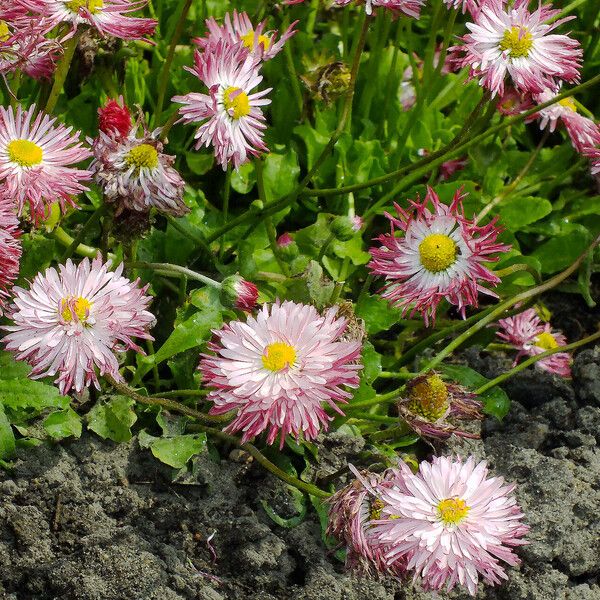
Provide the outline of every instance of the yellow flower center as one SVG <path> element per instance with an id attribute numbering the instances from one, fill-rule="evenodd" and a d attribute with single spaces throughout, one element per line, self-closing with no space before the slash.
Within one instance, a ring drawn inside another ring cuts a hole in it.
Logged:
<path id="1" fill-rule="evenodd" d="M 574 112 L 577 112 L 577 107 L 573 98 L 571 97 L 561 99 L 558 103 L 563 106 L 568 108 Z"/>
<path id="2" fill-rule="evenodd" d="M 232 86 L 225 89 L 223 96 L 224 105 L 228 113 L 235 119 L 247 116 L 250 112 L 250 105 L 248 95 L 243 91 L 240 88 Z"/>
<path id="3" fill-rule="evenodd" d="M 1 20 L 0 21 L 0 41 L 6 41 L 9 39 L 10 35 L 10 31 L 8 25 L 5 21 Z"/>
<path id="4" fill-rule="evenodd" d="M 409 393 L 409 402 L 408 407 L 411 412 L 421 416 L 429 421 L 436 421 L 442 417 L 447 411 L 449 404 L 449 396 L 447 386 L 438 375 L 433 375 L 426 378 L 412 387 Z"/>
<path id="5" fill-rule="evenodd" d="M 370 511 L 369 515 L 371 520 L 376 520 L 380 519 L 382 511 L 384 504 L 380 499 L 376 498 L 370 503 Z"/>
<path id="6" fill-rule="evenodd" d="M 558 347 L 558 344 L 554 336 L 549 332 L 541 332 L 535 339 L 535 345 L 539 348 L 546 350 L 550 350 Z"/>
<path id="7" fill-rule="evenodd" d="M 156 168 L 158 165 L 158 152 L 154 146 L 147 144 L 142 144 L 136 147 L 135 147 L 129 151 L 125 158 L 125 162 L 130 166 L 134 166 L 138 168 L 146 167 L 147 168 Z"/>
<path id="8" fill-rule="evenodd" d="M 457 498 L 449 498 L 441 501 L 437 504 L 438 518 L 446 525 L 457 525 L 465 519 L 470 509 L 464 500 Z"/>
<path id="9" fill-rule="evenodd" d="M 62 319 L 69 324 L 75 316 L 79 322 L 84 323 L 87 321 L 92 304 L 86 299 L 82 297 L 71 297 L 67 298 L 63 298 L 61 302 L 61 313 Z"/>
<path id="10" fill-rule="evenodd" d="M 23 167 L 31 167 L 40 164 L 43 159 L 43 151 L 41 147 L 31 141 L 23 139 L 18 139 L 10 142 L 7 148 L 10 160 L 18 164 Z"/>
<path id="11" fill-rule="evenodd" d="M 66 7 L 74 13 L 78 14 L 81 8 L 86 8 L 89 13 L 95 14 L 101 10 L 104 6 L 103 0 L 70 0 L 66 2 Z"/>
<path id="12" fill-rule="evenodd" d="M 254 44 L 255 34 L 254 30 L 250 29 L 245 35 L 241 36 L 241 40 L 246 47 L 250 50 L 252 50 Z M 258 35 L 258 43 L 263 45 L 264 52 L 269 49 L 271 41 L 269 37 L 265 35 Z"/>
<path id="13" fill-rule="evenodd" d="M 296 353 L 293 347 L 283 342 L 274 342 L 266 347 L 265 352 L 262 357 L 263 366 L 267 369 L 276 372 L 288 367 L 293 366 L 296 358 Z"/>
<path id="14" fill-rule="evenodd" d="M 513 26 L 512 28 L 505 31 L 502 39 L 500 42 L 500 49 L 503 51 L 510 51 L 510 58 L 516 58 L 527 57 L 533 45 L 533 38 L 530 32 L 525 28 L 517 26 Z"/>
<path id="15" fill-rule="evenodd" d="M 455 262 L 457 251 L 456 243 L 448 236 L 444 234 L 431 234 L 423 239 L 419 246 L 419 251 L 421 263 L 429 272 L 437 273 L 445 270 Z"/>

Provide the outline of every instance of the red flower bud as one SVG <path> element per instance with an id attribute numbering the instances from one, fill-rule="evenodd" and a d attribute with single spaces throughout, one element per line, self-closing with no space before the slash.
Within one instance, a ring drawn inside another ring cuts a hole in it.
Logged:
<path id="1" fill-rule="evenodd" d="M 132 119 L 129 110 L 125 104 L 122 95 L 118 101 L 113 99 L 109 100 L 103 108 L 98 109 L 99 121 L 99 128 L 103 133 L 110 134 L 118 133 L 123 137 L 128 135 L 132 127 Z"/>

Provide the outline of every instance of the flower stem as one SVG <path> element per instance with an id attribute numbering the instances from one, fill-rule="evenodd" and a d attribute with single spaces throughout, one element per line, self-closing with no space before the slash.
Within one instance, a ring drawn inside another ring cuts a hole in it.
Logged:
<path id="1" fill-rule="evenodd" d="M 152 270 L 161 275 L 172 276 L 179 278 L 183 276 L 195 281 L 199 281 L 213 287 L 220 289 L 222 284 L 206 276 L 185 267 L 179 265 L 168 263 L 155 263 L 139 261 L 135 262 L 127 263 L 127 266 L 133 268 L 148 269 Z"/>
<path id="2" fill-rule="evenodd" d="M 181 390 L 172 390 L 163 392 L 159 394 L 153 394 L 149 397 L 162 397 L 166 398 L 181 397 L 203 397 L 207 395 L 209 391 L 202 389 L 185 389 Z"/>
<path id="3" fill-rule="evenodd" d="M 103 204 L 97 209 L 93 213 L 86 222 L 60 258 L 60 262 L 63 263 L 76 252 L 85 236 L 95 224 L 96 225 L 108 210 L 107 205 Z"/>
<path id="4" fill-rule="evenodd" d="M 181 10 L 174 33 L 173 34 L 161 73 L 159 78 L 158 87 L 157 103 L 154 118 L 154 123 L 158 125 L 161 117 L 168 84 L 170 77 L 170 71 L 177 45 L 181 37 L 186 19 L 193 0 L 181 0 L 180 4 Z"/>
<path id="5" fill-rule="evenodd" d="M 52 113 L 55 107 L 63 87 L 65 81 L 69 71 L 74 54 L 81 36 L 81 32 L 79 29 L 66 43 L 64 47 L 64 53 L 55 71 L 54 82 L 49 95 L 45 108 L 45 113 Z"/>
<path id="6" fill-rule="evenodd" d="M 600 331 L 576 342 L 566 345 L 550 349 L 540 354 L 533 356 L 517 365 L 501 375 L 483 385 L 475 391 L 475 394 L 481 394 L 504 381 L 533 364 L 556 353 L 563 352 L 568 352 L 575 349 L 600 339 Z"/>
<path id="7" fill-rule="evenodd" d="M 59 226 L 52 232 L 52 236 L 62 245 L 69 249 L 75 240 L 63 229 Z M 95 259 L 99 252 L 99 249 L 94 247 L 85 245 L 80 243 L 74 250 L 75 253 L 81 256 Z M 108 259 L 113 259 L 116 257 L 112 254 L 108 254 Z"/>

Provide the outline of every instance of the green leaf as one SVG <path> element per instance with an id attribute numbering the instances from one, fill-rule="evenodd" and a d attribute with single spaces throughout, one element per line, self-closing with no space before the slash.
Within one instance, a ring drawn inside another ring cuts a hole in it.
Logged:
<path id="1" fill-rule="evenodd" d="M 203 175 L 209 171 L 212 167 L 214 162 L 214 155 L 210 153 L 188 152 L 185 156 L 187 165 L 192 173 L 199 175 Z"/>
<path id="2" fill-rule="evenodd" d="M 489 380 L 477 372 L 470 368 L 462 365 L 446 364 L 442 364 L 439 368 L 441 372 L 449 378 L 472 390 L 474 390 L 486 384 Z M 502 388 L 496 386 L 481 394 L 479 397 L 483 404 L 483 411 L 487 414 L 494 416 L 500 421 L 508 414 L 510 407 L 510 400 Z"/>
<path id="3" fill-rule="evenodd" d="M 13 456 L 15 451 L 15 442 L 14 433 L 6 415 L 2 404 L 0 402 L 0 462 Z"/>
<path id="4" fill-rule="evenodd" d="M 63 410 L 50 413 L 43 422 L 43 426 L 50 437 L 56 440 L 60 440 L 69 437 L 80 438 L 82 431 L 82 425 L 80 416 L 70 407 Z"/>
<path id="5" fill-rule="evenodd" d="M 255 166 L 253 162 L 248 162 L 232 172 L 231 177 L 231 187 L 237 192 L 241 194 L 248 194 L 254 186 L 256 182 Z"/>
<path id="6" fill-rule="evenodd" d="M 536 258 L 540 261 L 542 272 L 546 274 L 554 273 L 564 269 L 570 265 L 582 254 L 589 244 L 590 240 L 590 235 L 585 228 L 578 226 L 577 229 L 566 235 L 554 237 L 536 249 L 532 254 Z"/>
<path id="7" fill-rule="evenodd" d="M 112 397 L 108 402 L 99 401 L 89 412 L 86 416 L 88 421 L 88 428 L 96 433 L 104 439 L 110 439 L 116 442 L 125 442 L 130 440 L 132 436 L 130 427 L 137 421 L 137 416 L 132 408 L 135 403 L 133 399 L 121 395 Z"/>
<path id="8" fill-rule="evenodd" d="M 356 315 L 364 320 L 367 332 L 372 335 L 382 331 L 386 331 L 401 319 L 401 311 L 395 308 L 391 307 L 387 301 L 378 296 L 370 296 L 363 294 L 359 298 L 355 308 Z"/>
<path id="9" fill-rule="evenodd" d="M 269 201 L 287 194 L 291 192 L 295 187 L 300 170 L 297 156 L 294 150 L 290 149 L 284 154 L 279 152 L 285 148 L 279 146 L 276 152 L 272 152 L 268 154 L 264 161 L 263 175 L 264 181 L 266 200 Z"/>
<path id="10" fill-rule="evenodd" d="M 498 213 L 500 217 L 500 224 L 509 230 L 514 232 L 532 223 L 541 219 L 552 212 L 552 205 L 547 199 L 532 196 L 528 197 L 517 197 L 504 202 L 498 207 Z"/>
<path id="11" fill-rule="evenodd" d="M 155 437 L 142 430 L 138 437 L 140 447 L 145 448 L 149 448 L 154 456 L 162 462 L 174 468 L 179 469 L 183 468 L 193 456 L 202 452 L 206 451 L 206 445 L 207 439 L 205 433 L 178 435 L 171 437 Z"/>
<path id="12" fill-rule="evenodd" d="M 371 343 L 367 341 L 363 344 L 362 355 L 362 362 L 363 366 L 362 375 L 363 380 L 370 384 L 378 377 L 382 370 L 382 356 L 375 349 Z"/>
<path id="13" fill-rule="evenodd" d="M 37 415 L 49 408 L 59 408 L 63 409 L 69 407 L 69 398 L 61 395 L 55 387 L 37 381 L 33 381 L 26 378 L 0 379 L 0 399 L 10 418 L 11 422 L 18 423 Z"/>

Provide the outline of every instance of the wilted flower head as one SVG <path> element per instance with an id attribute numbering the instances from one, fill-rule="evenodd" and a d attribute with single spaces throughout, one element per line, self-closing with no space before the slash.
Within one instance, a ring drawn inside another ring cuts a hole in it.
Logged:
<path id="1" fill-rule="evenodd" d="M 452 421 L 456 420 L 479 420 L 483 418 L 481 402 L 477 400 L 475 395 L 457 384 L 446 383 L 438 374 L 433 372 L 413 379 L 407 383 L 405 396 L 399 400 L 398 409 L 400 415 L 412 429 L 424 438 L 446 439 L 453 434 L 459 437 L 472 438 L 478 438 L 479 435 L 460 430 Z"/>
<path id="2" fill-rule="evenodd" d="M 18 277 L 21 254 L 20 233 L 18 227 L 18 220 L 14 211 L 13 205 L 10 201 L 0 197 L 0 316 L 2 315 L 5 305 L 6 299 L 10 297 L 10 292 L 13 282 Z"/>
<path id="3" fill-rule="evenodd" d="M 246 441 L 268 429 L 267 443 L 271 444 L 279 433 L 282 447 L 287 434 L 313 440 L 332 418 L 322 407 L 323 401 L 342 415 L 336 402 L 345 402 L 351 395 L 345 387 L 357 388 L 359 380 L 357 372 L 362 367 L 355 362 L 361 354 L 360 342 L 339 341 L 346 328 L 346 319 L 336 318 L 337 307 L 330 308 L 322 316 L 311 306 L 287 301 L 263 306 L 256 317 L 248 316 L 246 322 L 234 320 L 215 333 L 216 337 L 207 347 L 215 354 L 204 354 L 199 365 L 206 386 L 213 388 L 207 398 L 216 405 L 211 409 L 211 414 L 221 414 L 234 410 L 238 414 L 225 430 L 231 432 L 242 431 L 242 439 Z"/>
<path id="4" fill-rule="evenodd" d="M 249 312 L 255 307 L 259 293 L 256 285 L 246 280 L 242 277 L 238 275 L 233 275 L 224 279 L 221 283 L 221 301 L 223 305 L 237 308 Z"/>
<path id="5" fill-rule="evenodd" d="M 515 360 L 515 365 L 522 356 L 536 356 L 546 351 L 566 345 L 566 337 L 559 331 L 553 332 L 550 323 L 543 323 L 534 308 L 530 308 L 517 315 L 498 320 L 499 329 L 496 333 L 500 339 L 512 345 L 519 351 Z M 550 356 L 542 359 L 535 363 L 540 369 L 566 377 L 570 377 L 571 373 L 570 367 L 571 357 L 567 352 L 558 352 Z"/>
<path id="6" fill-rule="evenodd" d="M 392 227 L 391 233 L 378 236 L 382 247 L 370 249 L 372 259 L 368 266 L 373 274 L 385 276 L 387 283 L 381 295 L 410 315 L 421 311 L 426 324 L 435 319 L 437 306 L 444 299 L 456 306 L 464 319 L 466 306 L 477 306 L 479 292 L 494 296 L 493 292 L 482 286 L 483 281 L 495 286 L 501 280 L 482 263 L 497 260 L 496 253 L 506 251 L 510 247 L 495 241 L 500 232 L 494 220 L 482 227 L 465 218 L 462 206 L 463 193 L 458 189 L 450 206 L 442 204 L 433 188 L 428 188 L 427 195 L 422 203 L 411 201 L 412 210 L 405 210 L 395 203 L 398 218 L 386 213 Z M 404 234 L 396 237 L 396 227 Z"/>
<path id="7" fill-rule="evenodd" d="M 108 270 L 110 263 L 103 264 L 99 257 L 91 261 L 86 258 L 77 266 L 69 260 L 57 269 L 50 268 L 35 277 L 29 290 L 14 287 L 14 303 L 8 311 L 14 325 L 3 327 L 8 333 L 3 339 L 6 349 L 14 353 L 17 359 L 28 362 L 33 368 L 29 376 L 35 379 L 48 376 L 57 376 L 55 381 L 64 395 L 72 388 L 79 392 L 92 383 L 99 389 L 96 367 L 101 375 L 108 374 L 120 381 L 119 366 L 115 353 L 132 349 L 143 352 L 133 341 L 134 337 L 152 339 L 148 331 L 156 319 L 146 309 L 152 299 L 144 294 L 146 289 L 138 286 L 139 280 L 132 282 L 122 276 L 122 264 L 113 273 Z"/>
<path id="8" fill-rule="evenodd" d="M 406 465 L 400 465 L 391 487 L 381 486 L 375 492 L 382 505 L 380 517 L 372 523 L 372 536 L 378 540 L 384 550 L 384 560 L 390 569 L 398 560 L 414 573 L 415 580 L 420 579 L 424 589 L 438 591 L 445 587 L 450 590 L 459 583 L 467 588 L 471 595 L 475 595 L 480 577 L 491 586 L 508 578 L 500 560 L 514 567 L 521 563 L 512 548 L 526 543 L 521 539 L 530 529 L 521 522 L 523 515 L 513 494 L 515 485 L 505 485 L 502 477 L 489 477 L 486 462 L 477 463 L 471 456 L 466 462 L 448 457 L 434 457 L 432 463 L 423 461 L 415 475 Z"/>
<path id="9" fill-rule="evenodd" d="M 381 474 L 364 471 L 358 473 L 351 464 L 350 468 L 358 477 L 349 484 L 336 492 L 328 501 L 330 503 L 329 518 L 326 534 L 334 537 L 347 547 L 346 568 L 361 574 L 374 576 L 378 574 L 384 574 L 399 577 L 405 575 L 406 563 L 399 560 L 389 569 L 384 558 L 385 549 L 372 534 L 372 522 L 380 519 L 383 502 L 377 497 L 380 490 L 394 486 L 398 473 L 397 469 L 389 469 Z"/>
<path id="10" fill-rule="evenodd" d="M 313 98 L 328 104 L 347 93 L 351 82 L 351 74 L 348 65 L 342 61 L 334 60 L 332 56 L 326 53 L 321 53 L 312 57 L 304 56 L 303 63 L 306 69 L 301 78 Z"/>
<path id="11" fill-rule="evenodd" d="M 294 27 L 298 21 L 292 23 L 278 41 L 277 38 L 277 31 L 265 31 L 266 21 L 261 22 L 254 28 L 246 12 L 238 13 L 234 8 L 233 17 L 228 12 L 225 16 L 223 25 L 219 25 L 213 17 L 206 20 L 208 31 L 207 36 L 200 38 L 196 38 L 192 41 L 205 50 L 217 44 L 220 40 L 229 45 L 235 45 L 242 42 L 249 52 L 264 60 L 269 60 L 278 54 L 283 48 L 286 41 L 296 33 Z"/>
<path id="12" fill-rule="evenodd" d="M 600 130 L 594 121 L 579 114 L 575 102 L 572 97 L 567 97 L 541 110 L 537 114 L 532 116 L 529 120 L 539 119 L 541 129 L 548 128 L 550 132 L 554 132 L 559 120 L 563 123 L 574 148 L 581 153 L 587 148 L 600 145 Z M 550 89 L 546 89 L 541 93 L 533 96 L 537 103 L 541 104 L 554 98 L 557 94 Z"/>
<path id="13" fill-rule="evenodd" d="M 242 42 L 232 46 L 227 44 L 221 40 L 208 48 L 202 53 L 195 51 L 195 67 L 187 69 L 198 77 L 208 89 L 209 94 L 193 93 L 182 96 L 175 96 L 172 101 L 185 105 L 178 109 L 182 117 L 179 121 L 187 123 L 202 123 L 196 133 L 196 149 L 213 144 L 217 160 L 225 171 L 230 161 L 236 169 L 247 161 L 251 155 L 257 156 L 268 150 L 263 140 L 263 131 L 266 127 L 264 116 L 260 107 L 272 102 L 264 96 L 270 92 L 271 88 L 254 93 L 250 93 L 262 80 L 258 67 L 261 59 L 251 56 Z"/>
<path id="14" fill-rule="evenodd" d="M 55 118 L 40 112 L 34 119 L 36 107 L 32 106 L 26 111 L 19 105 L 15 113 L 12 108 L 0 107 L 0 180 L 4 185 L 3 195 L 17 204 L 19 215 L 28 202 L 32 219 L 36 221 L 46 217 L 51 205 L 57 201 L 64 210 L 66 205 L 76 206 L 73 197 L 88 189 L 80 182 L 89 180 L 92 175 L 91 171 L 78 169 L 71 166 L 88 158 L 92 153 L 79 142 L 79 132 L 72 133 L 72 128 L 57 123 Z"/>
<path id="15" fill-rule="evenodd" d="M 162 153 L 163 144 L 160 138 L 160 129 L 149 133 L 143 124 L 138 124 L 125 137 L 113 129 L 112 133 L 105 133 L 101 130 L 93 146 L 94 160 L 90 167 L 94 172 L 95 181 L 101 186 L 106 202 L 115 204 L 117 215 L 125 208 L 141 212 L 147 212 L 153 207 L 161 212 L 178 216 L 186 214 L 189 210 L 183 201 L 185 183 L 173 165 L 176 157 Z"/>
<path id="16" fill-rule="evenodd" d="M 561 12 L 551 9 L 551 5 L 539 6 L 533 13 L 528 10 L 529 0 L 516 0 L 512 7 L 506 6 L 504 0 L 485 0 L 474 16 L 474 23 L 466 23 L 471 33 L 462 37 L 463 45 L 451 49 L 455 61 L 459 67 L 470 66 L 472 78 L 480 79 L 480 84 L 491 91 L 493 95 L 504 93 L 504 84 L 507 74 L 518 91 L 540 93 L 547 87 L 555 89 L 558 81 L 578 82 L 582 53 L 579 43 L 566 35 L 549 34 L 568 19 L 559 19 L 552 23 L 547 22 Z"/>
<path id="17" fill-rule="evenodd" d="M 420 16 L 420 9 L 425 5 L 425 0 L 359 0 L 366 5 L 365 6 L 366 14 L 371 15 L 374 8 L 383 8 L 389 10 L 395 15 L 399 15 L 401 14 L 418 19 Z M 336 0 L 336 4 L 339 6 L 345 6 L 351 3 L 353 0 Z"/>
<path id="18" fill-rule="evenodd" d="M 519 92 L 512 86 L 505 86 L 504 92 L 501 96 L 497 104 L 497 109 L 502 115 L 510 116 L 519 114 L 533 107 L 534 103 L 531 94 L 526 94 Z"/>
<path id="19" fill-rule="evenodd" d="M 106 103 L 104 107 L 98 109 L 99 125 L 99 131 L 108 135 L 118 134 L 122 137 L 127 137 L 132 129 L 133 125 L 131 114 L 121 95 L 118 100 L 111 99 Z"/>
<path id="20" fill-rule="evenodd" d="M 148 0 L 18 0 L 22 5 L 34 13 L 46 18 L 49 30 L 62 23 L 68 23 L 74 32 L 80 26 L 89 26 L 95 28 L 101 35 L 107 35 L 126 40 L 138 40 L 153 35 L 157 23 L 154 19 L 130 17 L 129 14 L 137 11 L 147 5 Z"/>

